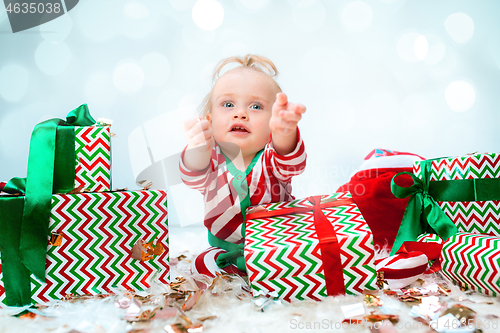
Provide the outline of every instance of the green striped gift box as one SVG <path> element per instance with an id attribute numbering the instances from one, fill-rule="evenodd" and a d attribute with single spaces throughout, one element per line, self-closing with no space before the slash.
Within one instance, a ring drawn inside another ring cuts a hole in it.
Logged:
<path id="1" fill-rule="evenodd" d="M 54 233 L 63 234 L 60 246 L 48 246 L 46 265 L 46 282 L 42 283 L 32 277 L 31 281 L 32 301 L 42 303 L 54 299 L 60 299 L 69 294 L 75 295 L 109 293 L 118 289 L 125 290 L 144 290 L 150 287 L 150 283 L 154 279 L 162 283 L 169 283 L 169 253 L 168 230 L 167 195 L 165 190 L 151 190 L 147 191 L 128 191 L 53 195 L 48 236 Z M 135 260 L 131 256 L 132 247 L 140 240 L 162 245 L 165 249 L 163 253 L 148 261 Z M 5 293 L 2 281 L 0 284 L 0 301 L 4 301 Z"/>

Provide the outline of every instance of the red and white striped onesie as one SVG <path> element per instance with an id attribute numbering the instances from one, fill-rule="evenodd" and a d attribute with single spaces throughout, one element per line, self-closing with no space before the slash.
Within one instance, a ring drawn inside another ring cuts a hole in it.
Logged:
<path id="1" fill-rule="evenodd" d="M 244 236 L 242 232 L 243 216 L 241 211 L 240 200 L 244 200 L 245 194 L 241 198 L 233 185 L 233 177 L 239 179 L 242 175 L 233 175 L 234 167 L 228 164 L 217 143 L 212 150 L 211 162 L 207 169 L 200 171 L 191 171 L 182 163 L 185 150 L 181 153 L 180 163 L 181 179 L 189 187 L 200 191 L 204 195 L 205 209 L 204 224 L 213 235 L 225 241 L 237 244 L 244 242 Z M 251 206 L 261 204 L 293 200 L 294 198 L 291 194 L 291 178 L 302 173 L 306 164 L 306 154 L 304 144 L 297 128 L 297 145 L 293 152 L 283 156 L 277 154 L 273 147 L 271 140 L 265 146 L 262 153 L 253 160 L 254 164 L 252 169 L 247 171 L 247 183 Z M 215 277 L 215 272 L 225 271 L 235 273 L 241 272 L 233 265 L 220 269 L 215 262 L 218 255 L 227 251 L 215 247 L 211 247 L 197 256 L 192 266 L 192 272 Z"/>

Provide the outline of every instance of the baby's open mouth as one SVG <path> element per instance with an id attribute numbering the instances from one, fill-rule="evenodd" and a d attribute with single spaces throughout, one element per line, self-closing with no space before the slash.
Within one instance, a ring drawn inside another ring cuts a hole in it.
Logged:
<path id="1" fill-rule="evenodd" d="M 241 133 L 250 132 L 247 129 L 241 126 L 234 126 L 231 128 L 231 132 L 243 132 Z"/>

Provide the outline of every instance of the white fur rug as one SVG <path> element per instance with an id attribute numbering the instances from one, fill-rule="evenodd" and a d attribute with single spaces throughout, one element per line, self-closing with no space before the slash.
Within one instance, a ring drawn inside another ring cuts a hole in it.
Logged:
<path id="1" fill-rule="evenodd" d="M 171 314 L 165 310 L 158 312 L 153 319 L 147 321 L 131 323 L 124 319 L 127 313 L 133 312 L 133 306 L 128 308 L 118 308 L 114 303 L 128 301 L 122 294 L 101 299 L 93 299 L 75 302 L 53 301 L 33 318 L 19 318 L 12 316 L 19 309 L 5 308 L 0 310 L 0 332 L 55 332 L 60 333 L 93 332 L 163 332 L 172 331 L 171 325 L 166 331 L 165 326 L 180 323 L 187 325 L 186 317 L 194 323 L 190 332 L 200 332 L 195 327 L 200 318 L 212 317 L 201 322 L 205 332 L 243 332 L 247 333 L 268 332 L 433 332 L 429 325 L 416 321 L 410 314 L 410 308 L 416 304 L 404 303 L 395 298 L 379 293 L 383 307 L 363 307 L 366 315 L 372 311 L 399 316 L 399 322 L 391 326 L 376 324 L 342 324 L 344 317 L 341 307 L 363 302 L 363 298 L 352 296 L 330 297 L 321 302 L 306 301 L 290 304 L 269 301 L 263 312 L 249 294 L 241 289 L 246 285 L 242 279 L 219 278 L 216 284 L 212 284 L 211 289 L 199 293 L 200 297 L 196 305 L 190 310 L 184 311 L 185 318 L 180 311 L 173 318 L 163 319 L 157 317 L 167 317 Z M 500 332 L 500 303 L 497 298 L 486 297 L 476 294 L 467 294 L 450 284 L 451 293 L 447 296 L 440 296 L 439 301 L 444 309 L 455 304 L 462 304 L 476 312 L 476 325 L 484 332 Z M 171 272 L 172 280 L 181 275 L 189 278 L 189 259 L 207 247 L 206 232 L 201 228 L 171 228 L 170 243 L 171 258 L 175 258 L 182 254 L 187 258 L 176 263 Z M 174 291 L 166 286 L 155 285 L 149 293 L 155 296 L 148 303 L 144 302 L 142 310 L 152 309 L 163 301 L 159 294 Z M 180 288 L 189 289 L 198 289 L 186 282 Z M 178 301 L 177 306 L 193 303 L 194 295 L 190 302 Z M 437 276 L 433 276 L 426 282 L 439 281 Z M 206 281 L 204 288 L 214 281 Z M 471 332 L 474 330 L 460 330 L 457 332 Z"/>

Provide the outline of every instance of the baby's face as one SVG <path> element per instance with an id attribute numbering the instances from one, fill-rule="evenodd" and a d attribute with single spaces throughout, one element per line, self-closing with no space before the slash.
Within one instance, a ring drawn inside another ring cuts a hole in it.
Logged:
<path id="1" fill-rule="evenodd" d="M 213 89 L 211 103 L 211 113 L 206 116 L 211 123 L 213 136 L 218 143 L 230 142 L 238 145 L 242 151 L 243 157 L 255 154 L 265 146 L 269 139 L 270 132 L 269 123 L 271 116 L 272 107 L 275 101 L 278 90 L 273 80 L 265 74 L 247 69 L 237 69 L 228 72 L 220 77 Z"/>

